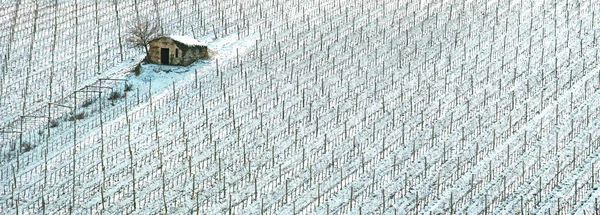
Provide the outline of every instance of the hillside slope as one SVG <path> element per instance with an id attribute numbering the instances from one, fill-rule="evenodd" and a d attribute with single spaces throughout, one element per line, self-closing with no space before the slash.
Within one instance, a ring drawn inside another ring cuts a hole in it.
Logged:
<path id="1" fill-rule="evenodd" d="M 593 1 L 390 1 L 344 1 L 340 0 L 278 1 L 123 1 L 116 4 L 71 1 L 36 5 L 29 1 L 2 7 L 0 39 L 4 56 L 0 105 L 2 134 L 0 213 L 15 214 L 94 214 L 98 213 L 119 214 L 263 214 L 446 214 L 591 213 L 597 210 L 600 151 L 600 69 L 598 65 L 598 27 L 595 23 L 600 4 Z M 140 51 L 119 44 L 119 39 L 137 14 L 160 20 L 167 33 L 190 35 L 206 43 L 220 54 L 185 68 L 144 64 L 140 76 L 128 72 L 141 58 Z"/>

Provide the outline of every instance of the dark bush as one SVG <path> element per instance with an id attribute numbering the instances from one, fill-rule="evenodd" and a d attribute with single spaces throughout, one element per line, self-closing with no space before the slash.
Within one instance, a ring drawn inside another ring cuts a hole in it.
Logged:
<path id="1" fill-rule="evenodd" d="M 109 100 L 113 101 L 118 99 L 124 97 L 124 94 L 121 93 L 116 91 L 114 91 L 110 93 L 108 99 Z"/>
<path id="2" fill-rule="evenodd" d="M 126 83 L 124 89 L 125 92 L 132 91 L 133 89 L 133 85 L 129 83 Z"/>
<path id="3" fill-rule="evenodd" d="M 131 71 L 133 72 L 135 76 L 139 76 L 141 73 L 141 63 L 138 63 L 134 69 Z"/>
<path id="4" fill-rule="evenodd" d="M 67 120 L 69 121 L 80 120 L 86 117 L 87 115 L 83 112 L 76 114 L 69 117 L 68 118 Z"/>
<path id="5" fill-rule="evenodd" d="M 29 142 L 25 141 L 24 140 L 21 144 L 21 152 L 25 152 L 32 151 L 30 150 L 34 148 L 33 147 Z"/>
<path id="6" fill-rule="evenodd" d="M 50 121 L 49 126 L 50 128 L 54 128 L 58 126 L 59 125 L 59 121 L 55 119 L 51 120 Z"/>
<path id="7" fill-rule="evenodd" d="M 82 107 L 87 107 L 94 103 L 96 99 L 86 99 L 81 106 Z"/>

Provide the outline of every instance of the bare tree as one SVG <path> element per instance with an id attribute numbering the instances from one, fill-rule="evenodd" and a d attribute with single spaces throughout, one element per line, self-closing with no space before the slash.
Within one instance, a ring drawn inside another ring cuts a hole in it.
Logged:
<path id="1" fill-rule="evenodd" d="M 126 40 L 129 43 L 134 47 L 142 47 L 146 54 L 146 60 L 149 56 L 148 43 L 152 40 L 162 36 L 160 23 L 156 22 L 153 22 L 147 19 L 137 19 L 130 27 L 127 33 Z"/>

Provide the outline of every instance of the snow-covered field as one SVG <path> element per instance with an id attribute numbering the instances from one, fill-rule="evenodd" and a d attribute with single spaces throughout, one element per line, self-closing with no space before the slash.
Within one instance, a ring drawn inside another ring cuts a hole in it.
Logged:
<path id="1" fill-rule="evenodd" d="M 244 1 L 235 0 L 117 1 L 60 1 L 10 1 L 0 7 L 0 214 L 263 214 L 595 214 L 600 208 L 596 201 L 600 195 L 600 112 L 599 21 L 600 3 L 596 1 L 460 0 L 300 0 Z M 130 72 L 142 58 L 142 51 L 128 46 L 123 40 L 129 23 L 139 15 L 160 21 L 166 34 L 188 35 L 208 44 L 219 55 L 182 67 L 142 64 L 140 76 Z"/>

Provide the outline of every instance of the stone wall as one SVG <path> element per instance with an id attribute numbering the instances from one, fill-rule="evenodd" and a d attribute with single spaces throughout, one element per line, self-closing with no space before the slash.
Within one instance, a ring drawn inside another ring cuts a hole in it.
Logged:
<path id="1" fill-rule="evenodd" d="M 161 64 L 161 48 L 169 48 L 169 65 L 181 65 L 183 62 L 182 52 L 175 42 L 169 38 L 161 38 L 156 40 L 151 41 L 149 45 L 150 46 L 149 51 L 150 58 L 149 59 L 150 62 L 156 64 Z M 176 58 L 176 51 L 180 52 Z"/>
<path id="2" fill-rule="evenodd" d="M 158 64 L 162 64 L 161 59 L 161 48 L 169 48 L 169 65 L 181 65 L 186 66 L 191 64 L 200 59 L 208 56 L 208 48 L 205 46 L 196 46 L 190 47 L 166 37 L 151 41 L 149 45 L 149 59 L 150 63 Z"/>

